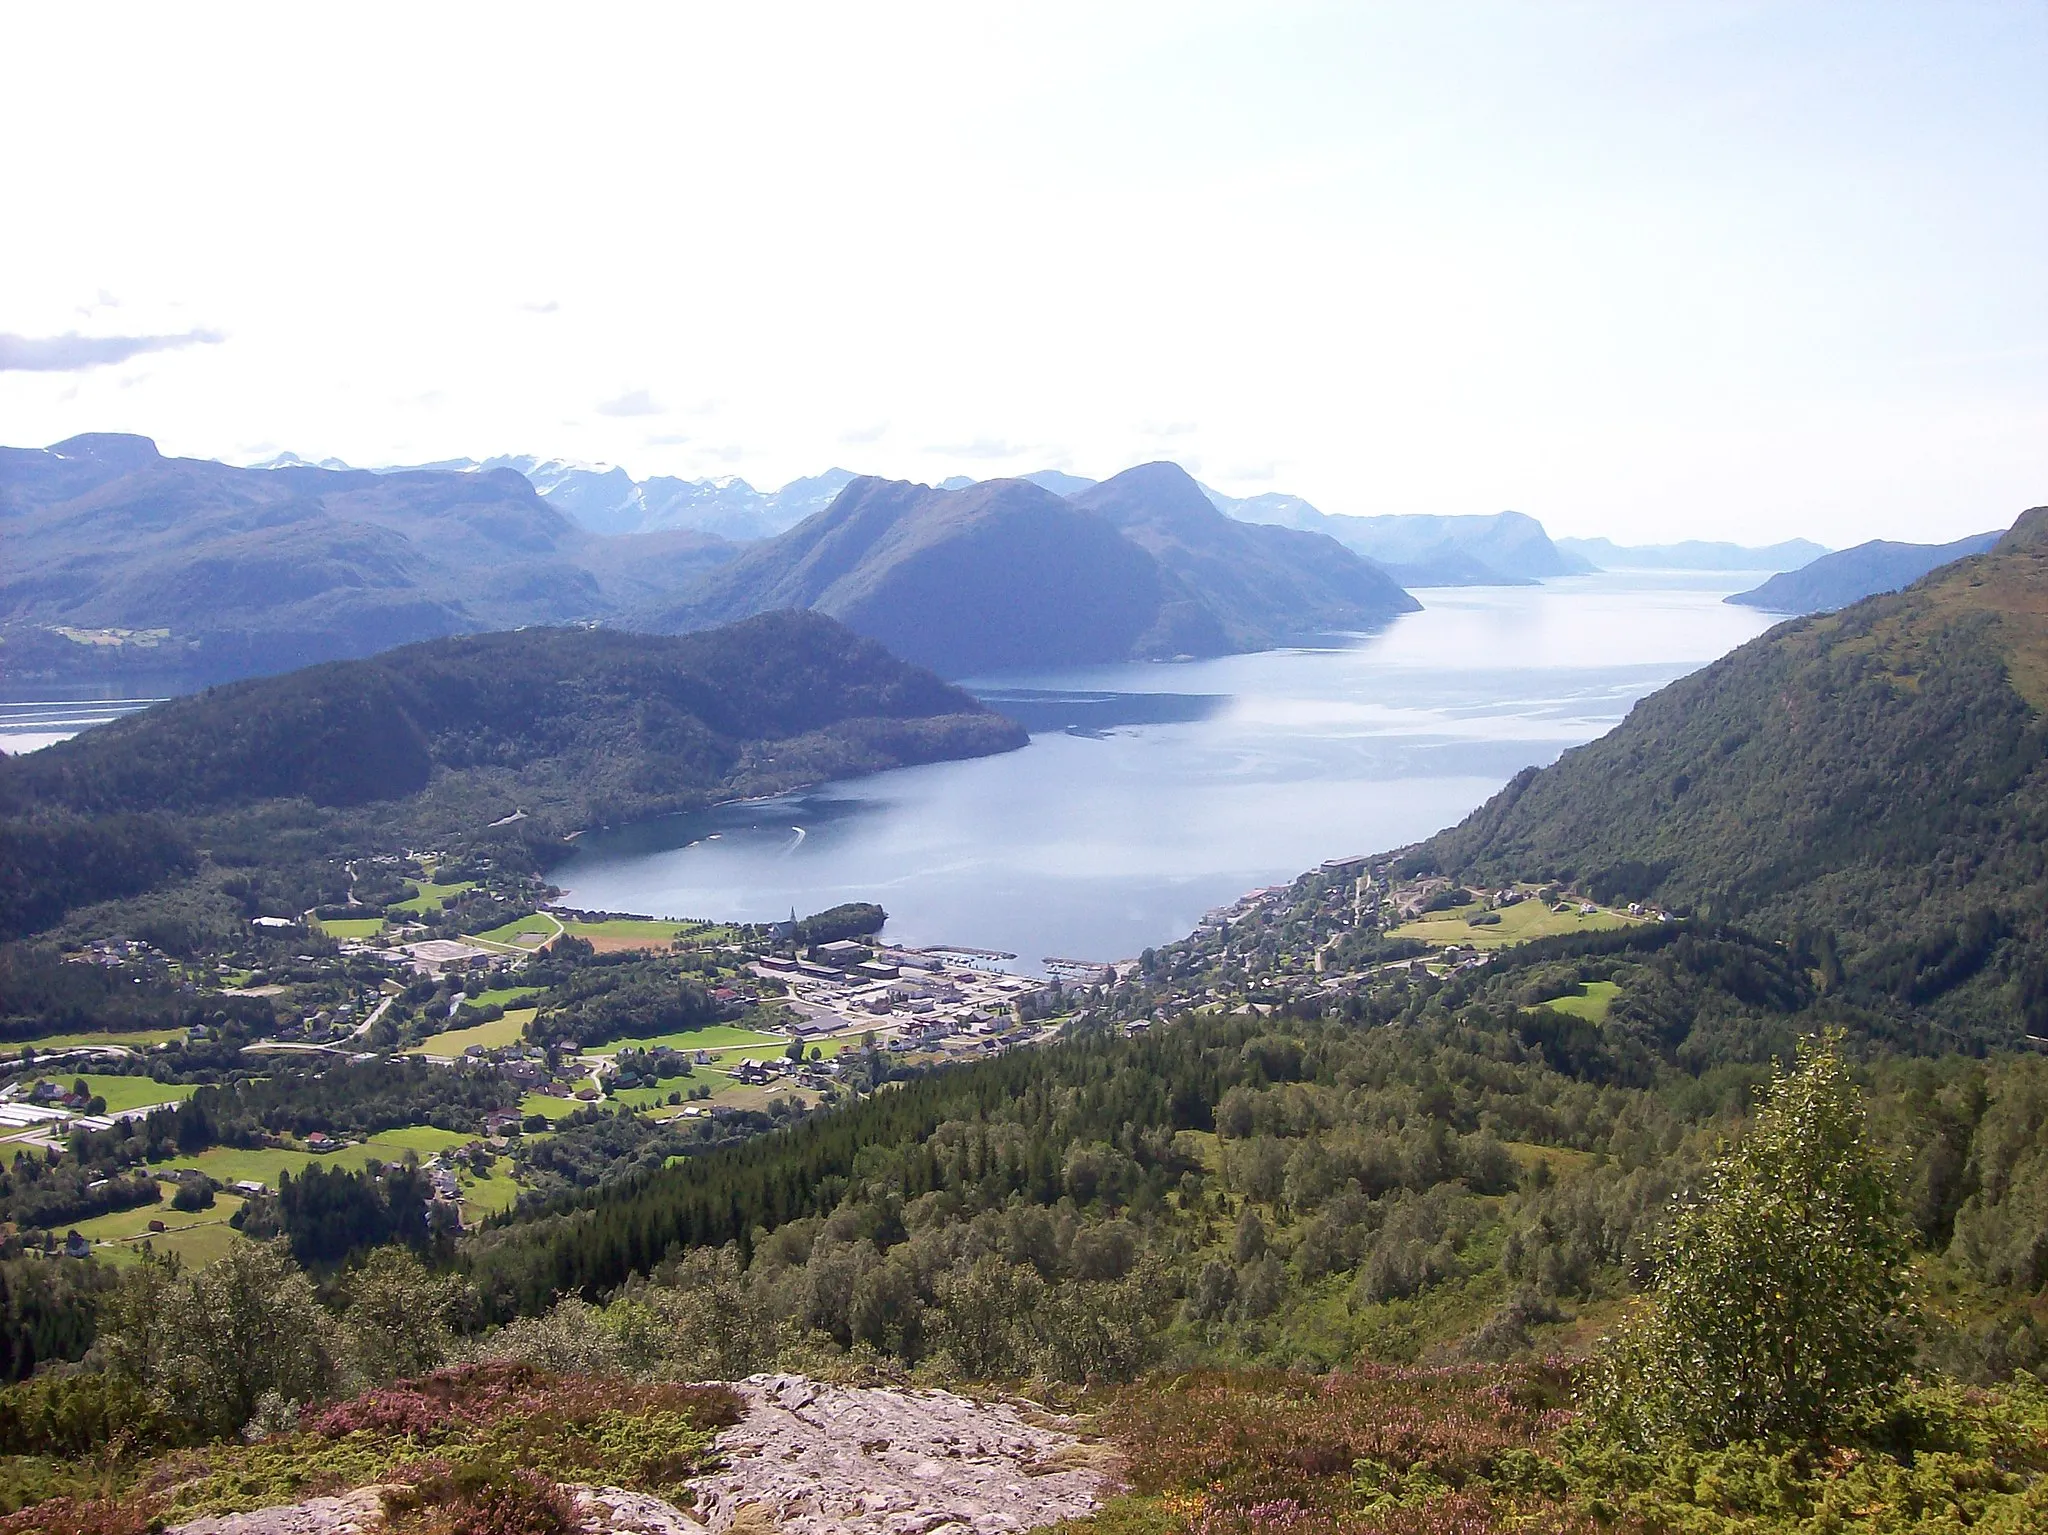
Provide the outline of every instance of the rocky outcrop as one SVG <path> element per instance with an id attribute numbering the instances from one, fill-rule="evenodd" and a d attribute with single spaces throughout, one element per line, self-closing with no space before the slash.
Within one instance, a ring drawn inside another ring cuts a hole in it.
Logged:
<path id="1" fill-rule="evenodd" d="M 750 1404 L 745 1420 L 719 1437 L 728 1467 L 696 1483 L 699 1513 L 714 1531 L 786 1531 L 801 1535 L 963 1535 L 1026 1530 L 1092 1511 L 1105 1482 L 1101 1451 L 1081 1439 L 1064 1420 L 1028 1421 L 1018 1405 L 981 1403 L 952 1393 L 830 1386 L 797 1375 L 753 1376 L 738 1386 Z"/>
<path id="2" fill-rule="evenodd" d="M 725 1468 L 691 1483 L 697 1502 L 689 1513 L 654 1496 L 613 1488 L 570 1487 L 587 1535 L 786 1535 L 990 1535 L 1026 1531 L 1093 1511 L 1110 1480 L 1107 1450 L 1083 1437 L 1073 1422 L 1020 1402 L 989 1403 L 942 1391 L 835 1386 L 795 1375 L 760 1375 L 735 1385 L 749 1405 L 744 1420 L 718 1436 Z M 248 1513 L 202 1517 L 174 1527 L 170 1535 L 370 1535 L 383 1524 L 381 1486 Z"/>

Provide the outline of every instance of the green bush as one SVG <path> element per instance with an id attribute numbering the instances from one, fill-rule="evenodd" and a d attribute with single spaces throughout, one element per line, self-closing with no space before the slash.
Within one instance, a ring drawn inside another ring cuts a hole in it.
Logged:
<path id="1" fill-rule="evenodd" d="M 1851 1422 L 1881 1410 L 1897 1391 L 1909 1359 L 1909 1239 L 1891 1179 L 1866 1140 L 1863 1109 L 1834 1035 L 1803 1047 L 1796 1071 L 1775 1074 L 1749 1134 L 1709 1169 L 1700 1197 L 1681 1205 L 1662 1240 L 1656 1296 L 1646 1317 L 1611 1340 L 1592 1394 L 1596 1417 L 1622 1440 L 1639 1448 L 1675 1444 L 1723 1446 L 1740 1441 L 1827 1441 Z"/>

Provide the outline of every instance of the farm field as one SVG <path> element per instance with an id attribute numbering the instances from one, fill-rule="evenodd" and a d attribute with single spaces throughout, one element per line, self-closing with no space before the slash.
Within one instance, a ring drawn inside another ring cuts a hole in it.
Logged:
<path id="1" fill-rule="evenodd" d="M 86 1073 L 82 1075 L 92 1095 L 105 1098 L 109 1112 L 117 1113 L 140 1107 L 189 1098 L 197 1089 L 194 1084 L 161 1084 L 147 1077 Z M 58 1072 L 53 1074 L 67 1083 L 73 1079 L 69 1073 Z"/>
<path id="2" fill-rule="evenodd" d="M 1554 1010 L 1594 1023 L 1603 1022 L 1620 991 L 1619 985 L 1611 981 L 1589 981 L 1581 984 L 1579 994 L 1553 999 L 1544 1005 Z"/>
<path id="3" fill-rule="evenodd" d="M 412 881 L 419 893 L 414 897 L 405 901 L 392 904 L 387 910 L 402 911 L 420 915 L 439 910 L 448 897 L 474 888 L 475 881 L 464 881 L 448 884 L 440 884 L 427 880 Z"/>
<path id="4" fill-rule="evenodd" d="M 460 1173 L 461 1196 L 466 1224 L 510 1209 L 516 1202 L 521 1189 L 509 1170 L 509 1162 L 501 1159 L 499 1166 L 486 1178 L 467 1171 Z"/>
<path id="5" fill-rule="evenodd" d="M 508 1012 L 501 1019 L 442 1032 L 431 1037 L 405 1052 L 414 1055 L 429 1054 L 446 1057 L 459 1056 L 473 1046 L 493 1049 L 522 1043 L 524 1027 L 534 1017 L 535 1009 L 521 1009 Z"/>
<path id="6" fill-rule="evenodd" d="M 626 1048 L 653 1050 L 661 1046 L 680 1051 L 711 1050 L 709 1051 L 780 1049 L 788 1042 L 782 1038 L 728 1024 L 716 1024 L 697 1029 L 650 1036 L 631 1036 L 613 1040 L 584 1052 L 588 1056 L 611 1056 Z"/>
<path id="7" fill-rule="evenodd" d="M 518 941 L 522 935 L 551 939 L 559 934 L 561 926 L 554 918 L 542 913 L 532 913 L 473 936 L 482 942 L 530 949 L 537 946 L 531 943 L 521 945 Z"/>
<path id="8" fill-rule="evenodd" d="M 1590 916 L 1580 914 L 1577 908 L 1558 914 L 1539 900 L 1528 899 L 1499 911 L 1500 923 L 1472 927 L 1467 920 L 1485 909 L 1478 903 L 1431 914 L 1391 930 L 1390 937 L 1414 939 L 1433 944 L 1469 944 L 1479 949 L 1497 948 L 1544 937 L 1625 927 L 1637 919 L 1604 908 Z"/>
<path id="9" fill-rule="evenodd" d="M 280 1171 L 299 1176 L 310 1165 L 360 1170 L 368 1161 L 399 1162 L 409 1150 L 424 1159 L 445 1148 L 468 1143 L 472 1136 L 420 1126 L 383 1132 L 367 1141 L 324 1154 L 281 1148 L 244 1149 L 218 1146 L 201 1153 L 173 1158 L 173 1166 L 196 1168 L 222 1184 L 238 1181 L 255 1181 L 275 1186 Z"/>
<path id="10" fill-rule="evenodd" d="M 340 919 L 315 919 L 314 925 L 325 935 L 340 941 L 361 941 L 374 936 L 381 932 L 385 924 L 384 919 L 379 917 Z"/>
<path id="11" fill-rule="evenodd" d="M 189 1266 L 201 1266 L 216 1260 L 241 1238 L 227 1223 L 245 1202 L 240 1197 L 225 1193 L 217 1194 L 214 1205 L 206 1210 L 185 1212 L 173 1209 L 170 1202 L 174 1187 L 161 1183 L 164 1197 L 160 1203 L 97 1217 L 76 1224 L 75 1229 L 96 1244 L 104 1241 L 128 1244 L 99 1252 L 103 1260 L 121 1263 L 134 1260 L 144 1239 L 159 1253 L 175 1253 Z M 148 1228 L 150 1220 L 161 1220 L 168 1229 L 163 1233 L 151 1233 Z"/>
<path id="12" fill-rule="evenodd" d="M 539 1115 L 552 1122 L 566 1117 L 585 1105 L 572 1098 L 560 1098 L 541 1093 L 534 1093 L 526 1096 L 519 1107 L 522 1116 Z"/>
<path id="13" fill-rule="evenodd" d="M 495 1005 L 508 1008 L 516 1003 L 539 993 L 542 988 L 530 986 L 520 986 L 490 990 L 471 998 L 479 1006 Z"/>

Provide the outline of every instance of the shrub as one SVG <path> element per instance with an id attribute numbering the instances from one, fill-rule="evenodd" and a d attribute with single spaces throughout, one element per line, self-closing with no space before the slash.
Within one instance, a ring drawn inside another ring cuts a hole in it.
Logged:
<path id="1" fill-rule="evenodd" d="M 1592 1394 L 1597 1418 L 1626 1443 L 1718 1446 L 1745 1439 L 1826 1440 L 1849 1421 L 1877 1411 L 1896 1392 L 1910 1355 L 1907 1328 L 1908 1236 L 1891 1183 L 1865 1138 L 1862 1106 L 1834 1037 L 1804 1047 L 1797 1071 L 1775 1073 L 1751 1131 L 1709 1171 L 1701 1196 L 1679 1209 L 1662 1242 L 1657 1295 L 1646 1318 L 1611 1340 Z"/>

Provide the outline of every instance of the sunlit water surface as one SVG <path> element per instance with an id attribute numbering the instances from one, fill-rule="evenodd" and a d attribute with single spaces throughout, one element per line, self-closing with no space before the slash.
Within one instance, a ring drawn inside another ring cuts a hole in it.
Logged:
<path id="1" fill-rule="evenodd" d="M 1516 772 L 1608 731 L 1640 697 L 1762 632 L 1770 618 L 1721 601 L 1761 576 L 1633 573 L 1557 579 L 1538 587 L 1423 591 L 1424 610 L 1354 643 L 1175 664 L 1130 664 L 973 680 L 969 688 L 1034 731 L 1029 747 L 997 757 L 919 767 L 591 835 L 555 876 L 578 908 L 762 921 L 854 900 L 880 901 L 898 942 L 965 945 L 1015 954 L 1026 971 L 1048 956 L 1109 961 L 1185 934 L 1209 908 L 1333 857 L 1397 847 L 1461 819 Z"/>

